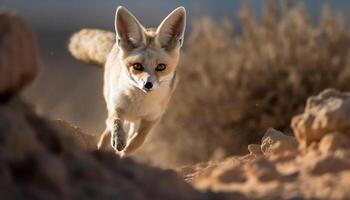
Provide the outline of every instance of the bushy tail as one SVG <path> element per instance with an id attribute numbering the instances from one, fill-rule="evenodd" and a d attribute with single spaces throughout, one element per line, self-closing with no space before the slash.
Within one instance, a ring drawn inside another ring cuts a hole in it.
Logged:
<path id="1" fill-rule="evenodd" d="M 115 34 L 111 32 L 102 30 L 94 29 L 83 29 L 78 32 L 72 35 L 69 42 L 69 50 L 73 57 L 79 60 L 90 64 L 94 64 L 102 67 L 105 64 L 108 54 L 112 48 L 115 42 Z"/>

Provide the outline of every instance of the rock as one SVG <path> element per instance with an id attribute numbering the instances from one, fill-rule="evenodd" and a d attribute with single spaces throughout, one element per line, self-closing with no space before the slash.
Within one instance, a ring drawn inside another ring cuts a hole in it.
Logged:
<path id="1" fill-rule="evenodd" d="M 283 156 L 287 154 L 295 153 L 297 151 L 297 147 L 298 145 L 296 140 L 294 137 L 285 135 L 281 132 L 271 128 L 269 128 L 265 134 L 262 139 L 261 150 L 264 154 L 266 156 L 271 156 L 278 157 Z"/>
<path id="2" fill-rule="evenodd" d="M 34 79 L 38 73 L 39 63 L 37 45 L 34 35 L 24 21 L 13 13 L 5 12 L 0 12 L 0 101 L 4 101 L 13 96 Z"/>
<path id="3" fill-rule="evenodd" d="M 298 151 L 298 145 L 296 139 L 291 136 L 287 136 L 280 132 L 270 128 L 265 134 L 262 140 L 262 146 L 254 144 L 247 146 L 250 154 L 243 156 L 230 157 L 224 160 L 198 164 L 192 167 L 188 166 L 183 171 L 192 174 L 190 183 L 196 188 L 203 191 L 221 192 L 227 194 L 243 194 L 245 198 L 260 199 L 326 199 L 333 197 L 336 199 L 347 199 L 349 193 L 346 188 L 350 187 L 350 181 L 347 181 L 350 173 L 350 153 L 348 137 L 341 133 L 332 133 L 325 135 L 322 139 L 320 144 L 315 141 L 310 143 L 305 152 Z M 275 159 L 277 158 L 288 158 L 286 159 Z"/>
<path id="4" fill-rule="evenodd" d="M 350 93 L 342 93 L 336 90 L 332 89 L 326 89 L 317 96 L 315 96 L 308 98 L 304 113 L 301 114 L 293 118 L 291 125 L 293 129 L 299 144 L 300 149 L 304 149 L 313 142 L 319 142 L 326 134 L 334 132 L 340 132 L 349 136 L 350 120 Z"/>
<path id="5" fill-rule="evenodd" d="M 225 164 L 220 165 L 220 169 L 218 166 L 215 170 L 214 169 L 212 174 L 214 179 L 215 178 L 219 180 L 217 181 L 224 183 L 240 182 L 244 182 L 247 180 L 246 179 L 243 174 L 242 165 L 243 164 L 239 161 L 234 159 L 232 159 L 232 161 L 224 163 Z"/>
<path id="6" fill-rule="evenodd" d="M 327 173 L 337 173 L 341 171 L 348 170 L 350 170 L 350 164 L 349 162 L 345 160 L 340 158 L 334 154 L 330 153 L 325 154 L 321 154 L 317 152 L 313 151 L 314 152 L 309 152 L 304 156 L 298 160 L 300 167 L 304 174 L 319 175 Z"/>
<path id="7" fill-rule="evenodd" d="M 343 134 L 337 132 L 335 133 L 330 133 L 324 136 L 320 142 L 319 144 L 319 148 L 320 152 L 326 153 L 329 152 L 333 152 L 337 150 L 338 149 L 349 149 L 350 147 L 350 139 L 346 136 Z"/>
<path id="8" fill-rule="evenodd" d="M 69 189 L 68 187 L 67 189 L 68 178 L 66 169 L 62 160 L 57 157 L 54 157 L 45 153 L 43 154 L 38 154 L 35 159 L 36 159 L 37 167 L 38 167 L 37 171 L 36 178 L 40 180 L 42 184 L 46 186 L 51 187 L 63 194 L 67 194 Z"/>
<path id="9" fill-rule="evenodd" d="M 219 163 L 221 164 L 219 165 L 213 164 L 209 165 L 204 169 L 202 169 L 203 173 L 198 174 L 195 178 L 195 182 L 192 183 L 198 188 L 202 190 L 206 190 L 216 188 L 218 188 L 225 184 L 234 183 L 232 182 L 241 183 L 246 181 L 246 177 L 244 176 L 244 172 L 242 168 L 242 164 L 239 160 L 232 158 L 231 158 Z"/>
<path id="10" fill-rule="evenodd" d="M 280 176 L 279 172 L 276 169 L 275 165 L 271 162 L 266 159 L 261 157 L 262 158 L 258 158 L 254 161 L 245 166 L 245 172 L 248 179 L 256 181 L 266 182 L 274 180 L 279 178 Z"/>
<path id="11" fill-rule="evenodd" d="M 65 199 L 80 198 L 98 199 L 103 198 L 114 199 L 202 199 L 202 194 L 188 185 L 174 172 L 144 166 L 127 159 L 120 160 L 115 154 L 106 152 L 95 152 L 84 148 L 75 137 L 85 133 L 76 134 L 79 129 L 61 128 L 51 121 L 40 118 L 22 102 L 13 99 L 4 104 L 0 104 L 0 184 L 2 185 L 6 183 L 9 188 L 4 191 L 0 190 L 0 196 L 12 199 L 11 194 L 32 199 L 42 198 L 47 199 L 58 197 Z M 10 193 L 6 191 L 17 191 Z"/>
<path id="12" fill-rule="evenodd" d="M 348 171 L 343 171 L 345 172 L 341 172 L 334 176 L 331 176 L 330 179 L 332 179 L 333 182 L 335 182 L 336 187 L 333 187 L 332 190 L 331 194 L 329 197 L 329 199 L 349 199 L 350 194 L 350 190 L 348 189 L 350 186 L 350 172 Z"/>
<path id="13" fill-rule="evenodd" d="M 8 160 L 19 159 L 24 159 L 30 154 L 41 151 L 44 147 L 35 139 L 35 131 L 27 122 L 25 118 L 25 114 L 17 111 L 22 108 L 22 102 L 17 100 L 4 104 L 0 104 L 0 154 L 2 158 Z"/>
<path id="14" fill-rule="evenodd" d="M 250 153 L 250 155 L 258 156 L 263 155 L 263 153 L 261 149 L 260 145 L 256 144 L 251 144 L 249 145 L 248 146 L 248 150 Z"/>

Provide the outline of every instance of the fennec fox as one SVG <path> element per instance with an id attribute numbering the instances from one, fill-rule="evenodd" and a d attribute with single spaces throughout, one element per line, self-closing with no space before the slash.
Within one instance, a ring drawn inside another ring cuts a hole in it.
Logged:
<path id="1" fill-rule="evenodd" d="M 121 157 L 131 154 L 143 144 L 148 134 L 151 130 L 159 121 L 167 106 L 176 85 L 176 68 L 179 60 L 180 48 L 182 46 L 186 21 L 186 15 L 184 7 L 180 7 L 171 12 L 161 23 L 157 29 L 146 29 L 140 23 L 125 7 L 118 7 L 116 11 L 115 21 L 116 41 L 107 58 L 104 68 L 104 97 L 107 105 L 108 115 L 106 122 L 106 129 L 102 135 L 98 144 L 98 148 L 107 148 L 111 146 Z"/>

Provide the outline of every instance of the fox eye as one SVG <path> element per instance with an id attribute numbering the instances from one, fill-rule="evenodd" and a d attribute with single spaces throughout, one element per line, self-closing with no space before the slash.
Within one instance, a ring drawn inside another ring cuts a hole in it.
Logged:
<path id="1" fill-rule="evenodd" d="M 162 71 L 166 69 L 166 65 L 162 63 L 160 64 L 158 64 L 156 68 L 156 71 Z"/>
<path id="2" fill-rule="evenodd" d="M 143 68 L 142 64 L 138 63 L 134 63 L 132 66 L 134 70 L 141 71 L 143 71 L 144 68 Z"/>

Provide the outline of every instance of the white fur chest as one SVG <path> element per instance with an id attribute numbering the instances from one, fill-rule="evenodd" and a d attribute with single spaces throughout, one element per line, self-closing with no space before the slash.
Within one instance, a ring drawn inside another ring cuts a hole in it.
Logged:
<path id="1" fill-rule="evenodd" d="M 118 110 L 122 112 L 125 119 L 130 120 L 130 121 L 139 119 L 140 117 L 151 120 L 155 119 L 159 117 L 164 113 L 161 107 L 161 104 L 170 93 L 170 89 L 168 85 L 160 87 L 153 91 L 146 93 L 135 87 L 125 82 L 118 84 L 117 88 L 111 89 L 108 99 L 108 107 Z"/>

